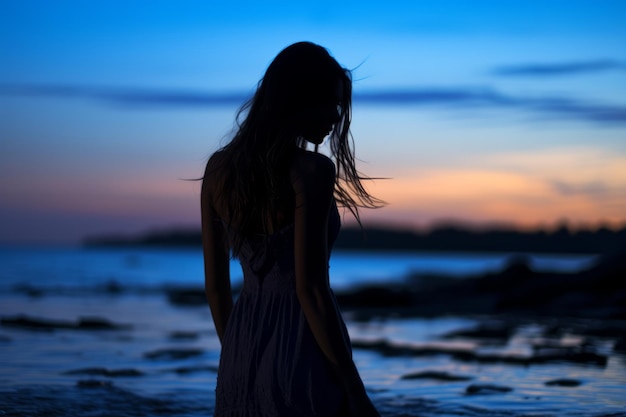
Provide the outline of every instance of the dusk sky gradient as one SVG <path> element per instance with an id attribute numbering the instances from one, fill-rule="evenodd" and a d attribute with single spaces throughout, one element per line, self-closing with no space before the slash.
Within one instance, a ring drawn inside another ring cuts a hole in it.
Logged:
<path id="1" fill-rule="evenodd" d="M 331 1 L 298 2 L 4 0 L 0 2 L 0 244 L 75 244 L 87 235 L 136 234 L 150 230 L 199 226 L 199 182 L 180 180 L 201 176 L 207 156 L 224 144 L 239 106 L 249 97 L 270 61 L 284 46 L 306 39 L 326 46 L 342 65 L 354 69 L 353 131 L 361 170 L 370 176 L 390 178 L 369 184 L 369 190 L 389 203 L 385 208 L 362 213 L 366 223 L 427 227 L 447 219 L 475 224 L 505 223 L 523 227 L 552 227 L 565 218 L 573 225 L 626 225 L 626 1 L 590 1 Z"/>

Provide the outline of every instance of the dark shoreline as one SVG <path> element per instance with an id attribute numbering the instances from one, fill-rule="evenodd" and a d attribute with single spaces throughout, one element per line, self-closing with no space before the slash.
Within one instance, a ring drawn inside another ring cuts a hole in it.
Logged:
<path id="1" fill-rule="evenodd" d="M 606 228 L 571 230 L 565 226 L 552 231 L 541 230 L 523 231 L 507 228 L 478 229 L 462 226 L 447 225 L 424 231 L 383 227 L 368 227 L 364 230 L 353 227 L 344 227 L 337 238 L 334 247 L 338 249 L 368 251 L 473 252 L 489 253 L 498 252 L 518 253 L 589 254 L 599 254 L 616 252 L 626 247 L 626 228 L 615 230 Z M 137 236 L 108 236 L 90 237 L 83 240 L 82 245 L 88 247 L 130 247 L 134 246 L 155 247 L 201 247 L 201 233 L 197 230 L 170 229 L 172 230 L 153 231 Z"/>
<path id="2" fill-rule="evenodd" d="M 611 255 L 600 256 L 589 268 L 575 272 L 533 271 L 527 256 L 511 256 L 508 262 L 501 270 L 462 277 L 437 274 L 414 274 L 399 282 L 366 284 L 334 292 L 343 312 L 349 312 L 354 320 L 366 322 L 375 319 L 406 317 L 437 317 L 453 315 L 474 315 L 516 318 L 576 318 L 626 321 L 626 252 L 618 252 Z M 170 303 L 179 306 L 206 305 L 203 288 L 167 288 L 166 293 Z M 233 288 L 234 293 L 238 292 L 240 288 Z"/>

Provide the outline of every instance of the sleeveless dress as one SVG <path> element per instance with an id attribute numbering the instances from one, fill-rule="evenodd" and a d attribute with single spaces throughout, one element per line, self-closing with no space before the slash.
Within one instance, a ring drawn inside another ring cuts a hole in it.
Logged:
<path id="1" fill-rule="evenodd" d="M 343 397 L 342 390 L 333 378 L 327 361 L 314 338 L 296 295 L 294 249 L 294 225 L 289 225 L 274 234 L 245 242 L 239 257 L 244 275 L 242 290 L 234 306 L 224 333 L 217 379 L 215 417 L 335 417 L 340 413 Z M 340 216 L 334 203 L 329 216 L 328 244 L 329 251 L 340 229 Z M 341 321 L 345 339 L 349 340 L 345 324 Z"/>

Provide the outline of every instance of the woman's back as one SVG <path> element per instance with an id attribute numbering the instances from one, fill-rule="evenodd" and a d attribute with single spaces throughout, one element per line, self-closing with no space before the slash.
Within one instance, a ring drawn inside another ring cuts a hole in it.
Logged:
<path id="1" fill-rule="evenodd" d="M 225 151 L 220 151 L 213 154 L 207 164 L 203 180 L 203 187 L 207 187 L 211 198 L 211 204 L 218 217 L 233 230 L 240 231 L 243 225 L 238 223 L 238 216 L 232 214 L 231 202 L 233 197 L 229 194 L 235 190 L 229 189 L 228 179 L 234 175 L 232 171 L 238 169 Z M 288 174 L 275 179 L 275 189 L 270 193 L 266 193 L 265 199 L 272 198 L 276 206 L 271 215 L 257 218 L 249 235 L 259 235 L 270 234 L 293 222 L 294 202 L 293 188 L 289 182 Z M 258 208 L 251 205 L 245 208 L 245 212 L 249 215 Z"/>
<path id="2" fill-rule="evenodd" d="M 255 410 L 254 416 L 333 416 L 338 414 L 342 403 L 343 393 L 313 336 L 301 308 L 296 291 L 295 223 L 291 221 L 269 234 L 258 234 L 245 238 L 239 256 L 244 274 L 244 283 L 227 325 L 222 342 L 223 348 L 218 376 L 216 415 L 233 416 L 247 415 L 245 410 Z M 290 178 L 298 189 L 320 179 L 314 176 L 322 169 L 328 169 L 330 161 L 325 157 L 307 152 L 298 152 L 292 163 Z M 334 203 L 328 215 L 327 246 L 331 246 L 338 233 L 340 225 L 339 213 Z M 293 196 L 291 207 L 293 212 L 298 204 L 307 204 L 293 188 L 288 194 Z M 228 234 L 237 233 L 227 225 L 227 221 L 221 219 Z M 344 326 L 344 336 L 347 341 L 348 336 Z"/>

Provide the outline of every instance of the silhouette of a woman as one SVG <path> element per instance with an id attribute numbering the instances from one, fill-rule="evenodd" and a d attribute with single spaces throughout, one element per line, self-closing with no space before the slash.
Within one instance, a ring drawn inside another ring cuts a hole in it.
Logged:
<path id="1" fill-rule="evenodd" d="M 328 265 L 330 250 L 341 226 L 337 205 L 347 207 L 359 221 L 358 207 L 378 207 L 381 203 L 365 191 L 355 166 L 353 146 L 350 135 L 351 75 L 322 46 L 301 41 L 282 50 L 269 66 L 252 99 L 243 106 L 238 115 L 238 128 L 231 141 L 209 159 L 203 179 L 201 201 L 206 293 L 222 348 L 217 380 L 215 416 L 325 416 L 379 416 L 368 397 L 352 358 L 350 340 L 329 283 Z M 229 253 L 239 258 L 244 272 L 244 283 L 237 301 L 233 306 L 229 272 Z M 329 135 L 331 159 L 317 152 L 317 147 Z M 315 151 L 306 150 L 313 143 Z"/>

